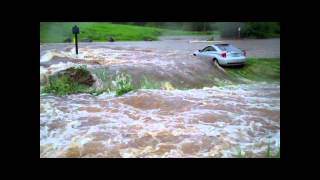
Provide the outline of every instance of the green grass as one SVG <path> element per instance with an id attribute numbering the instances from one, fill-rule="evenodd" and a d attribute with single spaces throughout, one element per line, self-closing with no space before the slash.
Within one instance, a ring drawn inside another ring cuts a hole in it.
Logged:
<path id="1" fill-rule="evenodd" d="M 118 74 L 117 73 L 116 80 L 116 96 L 120 96 L 133 90 L 134 89 L 132 84 L 132 80 L 130 76 L 126 74 L 122 73 Z"/>
<path id="2" fill-rule="evenodd" d="M 272 152 L 272 151 L 269 144 L 268 143 L 268 147 L 265 155 L 265 158 L 280 158 L 280 146 L 276 152 Z M 245 152 L 240 149 L 238 151 L 237 158 L 248 158 L 248 157 Z"/>
<path id="3" fill-rule="evenodd" d="M 189 31 L 177 30 L 161 29 L 160 29 L 161 31 L 161 35 L 175 36 L 184 35 L 208 35 L 219 34 L 219 32 L 217 31 L 208 31 L 204 32 L 194 31 Z"/>
<path id="4" fill-rule="evenodd" d="M 93 73 L 101 80 L 103 84 L 103 88 L 101 89 L 96 89 L 91 91 L 90 93 L 93 95 L 99 95 L 105 92 L 109 92 L 114 91 L 116 92 L 116 96 L 120 96 L 135 89 L 132 83 L 132 79 L 130 75 L 125 73 L 118 73 L 114 76 L 110 76 L 112 75 L 108 72 L 108 69 L 102 68 L 98 68 L 93 70 Z M 115 81 L 115 84 L 112 83 L 112 81 Z"/>
<path id="5" fill-rule="evenodd" d="M 275 152 L 270 151 L 272 150 L 268 150 L 266 154 L 266 158 L 280 158 L 280 148 Z"/>
<path id="6" fill-rule="evenodd" d="M 80 29 L 80 33 L 78 37 L 80 41 L 84 39 L 89 39 L 100 42 L 105 42 L 111 36 L 117 41 L 124 41 L 147 40 L 157 40 L 160 35 L 202 35 L 207 33 L 187 31 L 171 30 L 149 27 L 144 27 L 131 25 L 127 25 L 97 22 L 49 22 L 41 22 L 40 25 L 40 43 L 59 43 L 64 42 L 65 39 L 69 38 L 73 39 L 72 28 L 76 24 Z"/>
<path id="7" fill-rule="evenodd" d="M 266 154 L 267 159 L 268 158 L 280 158 L 280 146 L 278 149 L 275 153 L 273 151 L 272 153 L 271 147 L 269 142 Z"/>
<path id="8" fill-rule="evenodd" d="M 65 75 L 49 76 L 48 81 L 42 90 L 42 93 L 47 93 L 62 96 L 70 94 L 80 93 L 85 92 L 89 92 L 90 90 L 90 86 L 84 83 L 90 75 L 90 73 L 85 65 L 82 65 L 77 67 L 73 67 L 67 70 L 67 71 L 72 72 L 73 78 L 72 76 L 72 79 L 70 75 Z"/>
<path id="9" fill-rule="evenodd" d="M 239 148 L 237 157 L 240 158 L 246 158 L 246 156 L 245 152 L 240 149 Z"/>
<path id="10" fill-rule="evenodd" d="M 85 92 L 88 90 L 89 86 L 84 85 L 73 81 L 69 78 L 65 76 L 60 76 L 62 77 L 49 77 L 49 81 L 45 87 L 43 89 L 43 93 L 47 93 L 56 95 L 61 96 L 67 95 L 70 94 Z"/>
<path id="11" fill-rule="evenodd" d="M 259 59 L 253 58 L 249 58 L 247 61 L 245 66 L 241 68 L 225 68 L 226 72 L 233 77 L 239 78 L 243 78 L 255 81 L 268 81 L 266 82 L 275 81 L 279 81 L 280 79 L 280 58 L 265 58 Z"/>
<path id="12" fill-rule="evenodd" d="M 141 81 L 140 85 L 142 89 L 160 89 L 161 87 L 161 82 L 155 81 L 151 79 L 144 76 L 142 80 Z"/>
<path id="13" fill-rule="evenodd" d="M 110 75 L 108 68 L 106 67 L 102 67 L 104 68 L 96 68 L 92 69 L 92 73 L 96 75 L 98 79 L 99 78 L 102 81 L 103 89 L 115 90 L 115 88 L 112 84 L 113 78 L 111 74 Z"/>

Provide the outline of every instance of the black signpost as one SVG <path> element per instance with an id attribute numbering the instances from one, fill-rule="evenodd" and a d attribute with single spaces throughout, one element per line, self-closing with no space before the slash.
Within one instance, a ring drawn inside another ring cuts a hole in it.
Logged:
<path id="1" fill-rule="evenodd" d="M 80 30 L 79 32 L 79 27 L 76 26 L 76 25 L 72 28 L 72 32 L 75 36 L 75 41 L 76 53 L 78 56 L 78 43 L 77 34 L 79 34 Z"/>

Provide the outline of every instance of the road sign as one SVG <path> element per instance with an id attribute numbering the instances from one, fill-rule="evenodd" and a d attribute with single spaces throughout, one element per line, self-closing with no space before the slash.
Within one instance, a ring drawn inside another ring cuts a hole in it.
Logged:
<path id="1" fill-rule="evenodd" d="M 80 28 L 75 25 L 72 29 L 73 34 L 79 34 L 80 30 L 78 29 Z"/>
<path id="2" fill-rule="evenodd" d="M 72 29 L 72 32 L 75 36 L 75 42 L 76 54 L 78 54 L 78 40 L 77 36 L 80 32 L 79 27 L 75 25 Z"/>

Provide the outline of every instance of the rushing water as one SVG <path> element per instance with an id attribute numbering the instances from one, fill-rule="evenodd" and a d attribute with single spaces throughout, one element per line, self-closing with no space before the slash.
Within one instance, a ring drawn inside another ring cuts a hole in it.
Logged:
<path id="1" fill-rule="evenodd" d="M 255 157 L 263 156 L 269 142 L 273 149 L 280 146 L 280 97 L 279 84 L 261 84 L 229 86 L 221 88 L 210 88 L 187 90 L 183 91 L 179 90 L 168 91 L 160 90 L 141 90 L 127 94 L 121 97 L 115 97 L 109 94 L 103 94 L 99 96 L 93 96 L 86 94 L 71 95 L 63 97 L 41 96 L 40 107 L 41 126 L 40 137 L 40 157 L 47 157 L 211 157 L 232 157 L 236 155 L 239 148 L 244 151 L 250 156 Z"/>
<path id="2" fill-rule="evenodd" d="M 128 93 L 120 97 L 116 97 L 113 93 L 105 93 L 98 96 L 87 94 L 77 94 L 60 97 L 48 95 L 40 95 L 40 157 L 236 157 L 239 150 L 246 152 L 248 157 L 264 157 L 269 143 L 273 151 L 280 147 L 280 83 L 252 83 L 208 88 L 192 88 L 188 90 L 149 90 L 143 89 Z M 87 64 L 90 69 L 105 67 L 115 71 L 125 70 L 140 78 L 140 75 L 148 73 L 160 79 L 175 80 L 183 80 L 191 86 L 198 82 L 208 78 L 208 73 L 214 77 L 228 79 L 226 75 L 213 66 L 212 62 L 198 60 L 185 50 L 143 48 L 129 47 L 124 48 L 114 47 L 81 47 L 78 56 L 74 56 L 74 50 L 71 46 L 61 49 L 42 50 L 40 60 L 40 74 L 42 79 L 47 76 L 59 71 L 78 64 Z"/>
<path id="3" fill-rule="evenodd" d="M 128 48 L 110 47 L 100 48 L 84 47 L 79 49 L 79 54 L 75 55 L 75 49 L 71 47 L 60 50 L 49 50 L 44 52 L 40 59 L 40 82 L 43 83 L 47 76 L 76 65 L 82 64 L 86 64 L 89 69 L 94 72 L 95 69 L 103 69 L 107 71 L 108 75 L 113 76 L 118 72 L 126 72 L 131 75 L 135 84 L 139 82 L 145 76 L 151 77 L 159 81 L 169 81 L 175 86 L 179 86 L 191 88 L 194 87 L 203 87 L 204 84 L 212 84 L 211 79 L 216 78 L 229 79 L 226 75 L 215 67 L 211 60 L 200 60 L 191 54 L 181 50 L 169 50 L 146 48 L 145 49 L 132 47 Z"/>

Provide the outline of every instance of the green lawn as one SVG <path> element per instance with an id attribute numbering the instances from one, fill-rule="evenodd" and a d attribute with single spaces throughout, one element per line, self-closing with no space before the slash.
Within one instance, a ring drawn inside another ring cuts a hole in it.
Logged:
<path id="1" fill-rule="evenodd" d="M 280 81 L 280 58 L 258 58 L 260 59 L 253 58 L 249 58 L 246 63 L 246 65 L 242 68 L 225 68 L 225 69 L 231 76 L 244 78 L 255 81 Z"/>
<path id="2" fill-rule="evenodd" d="M 94 22 L 41 22 L 40 25 L 40 43 L 55 43 L 64 42 L 65 39 L 69 38 L 73 38 L 72 29 L 73 25 L 77 25 L 80 29 L 79 41 L 83 40 L 88 38 L 94 41 L 106 41 L 111 36 L 117 41 L 123 41 L 146 40 L 146 39 L 153 40 L 157 40 L 160 35 L 201 35 L 208 34 L 208 32 L 200 32 L 184 31 L 163 29 L 150 27 L 146 27 L 130 25 L 114 24 L 110 23 Z"/>

